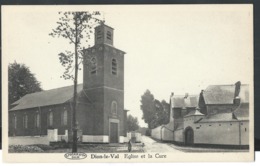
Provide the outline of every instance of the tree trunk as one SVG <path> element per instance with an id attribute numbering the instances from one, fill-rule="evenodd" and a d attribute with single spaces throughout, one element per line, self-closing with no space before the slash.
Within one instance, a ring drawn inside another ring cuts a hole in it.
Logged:
<path id="1" fill-rule="evenodd" d="M 77 20 L 77 16 L 76 14 L 75 21 L 75 30 L 76 34 L 75 41 L 75 72 L 74 83 L 74 87 L 73 104 L 73 120 L 72 118 L 73 124 L 73 138 L 72 153 L 77 152 L 77 127 L 78 129 L 76 118 L 77 113 L 76 115 L 77 96 L 77 85 L 78 69 L 78 52 L 77 54 L 78 39 Z"/>

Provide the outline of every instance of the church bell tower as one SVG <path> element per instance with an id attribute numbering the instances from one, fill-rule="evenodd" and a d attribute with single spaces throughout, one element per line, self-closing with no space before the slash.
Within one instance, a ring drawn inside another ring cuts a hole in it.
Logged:
<path id="1" fill-rule="evenodd" d="M 83 69 L 83 87 L 84 91 L 94 106 L 93 113 L 94 114 L 93 119 L 94 126 L 92 130 L 94 136 L 96 136 L 104 142 L 117 143 L 122 142 L 126 133 L 126 113 L 124 110 L 124 54 L 126 53 L 114 47 L 114 30 L 113 28 L 103 23 L 95 28 L 95 43 L 93 47 L 84 50 Z"/>

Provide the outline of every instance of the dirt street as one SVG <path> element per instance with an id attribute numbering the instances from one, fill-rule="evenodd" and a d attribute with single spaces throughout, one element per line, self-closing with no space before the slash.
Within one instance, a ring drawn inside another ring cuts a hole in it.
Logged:
<path id="1" fill-rule="evenodd" d="M 143 135 L 142 138 L 142 142 L 145 144 L 144 149 L 145 152 L 164 152 L 166 153 L 168 152 L 175 153 L 173 152 L 182 153 L 182 151 L 175 149 L 171 146 L 169 144 L 165 143 L 156 142 L 156 141 L 148 137 Z"/>

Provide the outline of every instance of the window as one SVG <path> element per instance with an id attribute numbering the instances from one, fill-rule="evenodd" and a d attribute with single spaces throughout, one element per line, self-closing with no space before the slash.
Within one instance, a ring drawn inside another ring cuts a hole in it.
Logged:
<path id="1" fill-rule="evenodd" d="M 110 31 L 107 31 L 107 39 L 112 40 L 112 35 Z"/>
<path id="2" fill-rule="evenodd" d="M 116 59 L 112 59 L 112 73 L 113 75 L 117 75 L 117 63 Z"/>
<path id="3" fill-rule="evenodd" d="M 113 114 L 117 114 L 117 104 L 114 100 L 111 105 L 111 113 Z"/>
<path id="4" fill-rule="evenodd" d="M 48 125 L 49 127 L 53 126 L 53 113 L 50 109 L 50 112 L 48 114 L 48 121 L 47 119 Z"/>
<path id="5" fill-rule="evenodd" d="M 67 113 L 68 115 L 67 110 L 64 110 L 61 115 L 61 125 L 67 125 Z M 65 109 L 65 108 L 64 107 L 64 109 Z"/>
<path id="6" fill-rule="evenodd" d="M 40 114 L 38 113 L 36 113 L 35 118 L 35 127 L 38 128 L 40 127 Z"/>
<path id="7" fill-rule="evenodd" d="M 28 115 L 26 113 L 23 117 L 23 126 L 26 130 L 28 127 Z"/>
<path id="8" fill-rule="evenodd" d="M 98 40 L 102 38 L 102 34 L 100 30 L 98 30 L 97 33 L 97 38 Z"/>
<path id="9" fill-rule="evenodd" d="M 97 62 L 96 58 L 92 58 L 91 61 L 91 68 L 90 73 L 92 74 L 96 74 L 97 72 Z"/>
<path id="10" fill-rule="evenodd" d="M 17 127 L 17 119 L 16 115 L 14 115 L 13 120 L 14 129 L 18 128 Z"/>

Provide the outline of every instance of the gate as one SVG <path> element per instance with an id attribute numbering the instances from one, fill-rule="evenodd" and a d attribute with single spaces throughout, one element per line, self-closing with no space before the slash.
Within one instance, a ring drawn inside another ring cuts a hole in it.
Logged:
<path id="1" fill-rule="evenodd" d="M 189 127 L 185 129 L 185 145 L 193 145 L 194 143 L 194 133 L 192 128 L 190 127 Z"/>

